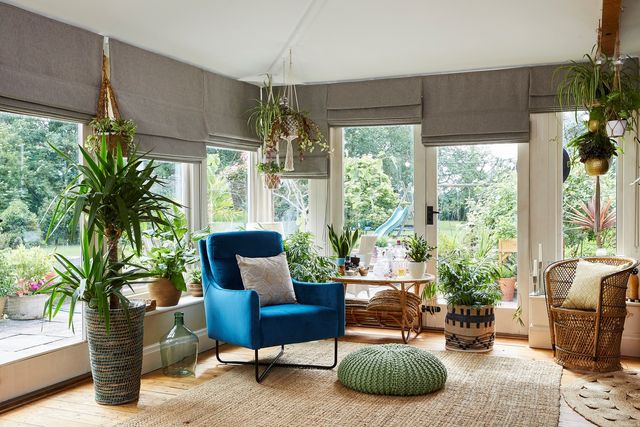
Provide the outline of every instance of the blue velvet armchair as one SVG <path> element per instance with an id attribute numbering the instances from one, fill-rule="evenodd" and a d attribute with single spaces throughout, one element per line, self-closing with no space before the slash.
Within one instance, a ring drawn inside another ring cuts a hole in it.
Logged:
<path id="1" fill-rule="evenodd" d="M 236 259 L 236 254 L 246 257 L 265 257 L 276 256 L 284 251 L 280 233 L 269 231 L 240 231 L 234 232 L 214 233 L 199 242 L 202 270 L 206 322 L 209 337 L 216 341 L 216 356 L 221 363 L 254 364 L 256 380 L 260 383 L 273 366 L 304 368 L 333 369 L 337 362 L 338 337 L 343 336 L 345 331 L 344 286 L 338 283 L 307 283 L 293 280 L 297 304 L 285 304 L 260 307 L 257 291 L 244 289 Z M 332 365 L 315 365 L 285 364 L 277 362 L 284 351 L 284 345 L 330 338 L 334 338 L 334 360 Z M 222 360 L 219 351 L 219 341 L 253 349 L 255 359 L 251 362 Z M 280 353 L 268 364 L 259 361 L 258 349 L 280 345 Z M 259 365 L 268 365 L 263 372 L 259 374 Z"/>

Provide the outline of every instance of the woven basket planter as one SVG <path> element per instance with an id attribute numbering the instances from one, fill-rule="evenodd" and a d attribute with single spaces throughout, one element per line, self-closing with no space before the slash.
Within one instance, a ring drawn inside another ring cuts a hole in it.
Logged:
<path id="1" fill-rule="evenodd" d="M 85 311 L 88 342 L 96 403 L 110 405 L 117 405 L 137 400 L 139 396 L 143 349 L 143 326 L 145 310 L 145 304 L 141 301 L 131 301 L 129 305 L 129 320 L 122 308 L 110 310 L 110 335 L 106 334 L 105 323 L 96 310 L 87 307 Z"/>
<path id="2" fill-rule="evenodd" d="M 495 338 L 495 321 L 494 306 L 488 306 L 475 307 L 467 306 L 456 306 L 448 305 L 445 321 L 445 329 L 446 348 L 450 350 L 473 352 L 484 352 L 492 350 L 493 345 Z"/>

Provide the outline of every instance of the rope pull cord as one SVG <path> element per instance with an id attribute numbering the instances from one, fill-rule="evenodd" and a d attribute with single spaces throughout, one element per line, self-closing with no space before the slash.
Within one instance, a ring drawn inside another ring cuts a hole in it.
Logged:
<path id="1" fill-rule="evenodd" d="M 102 63 L 102 67 L 101 84 L 99 92 L 96 115 L 97 119 L 111 118 L 116 119 L 121 119 L 121 115 L 119 109 L 116 96 L 109 79 L 109 60 L 107 56 L 103 54 Z"/>

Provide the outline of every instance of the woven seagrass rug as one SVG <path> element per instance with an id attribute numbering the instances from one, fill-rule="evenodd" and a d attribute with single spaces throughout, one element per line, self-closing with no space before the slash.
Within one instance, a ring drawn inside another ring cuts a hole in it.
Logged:
<path id="1" fill-rule="evenodd" d="M 568 405 L 585 418 L 599 426 L 613 427 L 640 426 L 640 371 L 627 370 L 603 374 L 594 374 L 586 376 L 572 383 L 562 387 L 562 393 Z"/>
<path id="2" fill-rule="evenodd" d="M 328 371 L 275 368 L 260 385 L 255 383 L 253 366 L 239 366 L 208 382 L 183 393 L 160 406 L 151 408 L 123 423 L 127 426 L 406 426 L 482 426 L 537 427 L 558 426 L 559 416 L 561 367 L 550 362 L 451 352 L 433 352 L 447 367 L 448 378 L 444 388 L 429 395 L 410 397 L 395 397 L 363 394 L 346 388 L 337 381 L 336 369 Z M 332 359 L 333 341 L 286 346 L 287 361 L 325 363 Z M 340 358 L 364 345 L 340 342 L 339 351 Z"/>

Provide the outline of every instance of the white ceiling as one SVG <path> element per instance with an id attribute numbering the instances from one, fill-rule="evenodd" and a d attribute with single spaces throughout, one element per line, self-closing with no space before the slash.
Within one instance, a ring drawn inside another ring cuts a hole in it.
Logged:
<path id="1" fill-rule="evenodd" d="M 111 0 L 107 2 L 92 0 L 10 0 L 5 2 L 235 78 L 258 82 L 262 73 L 281 74 L 283 57 L 292 49 L 296 82 L 303 83 L 352 80 L 517 66 L 578 59 L 594 45 L 602 0 L 274 0 Z M 640 54 L 640 0 L 624 0 L 622 45 L 623 53 Z"/>

